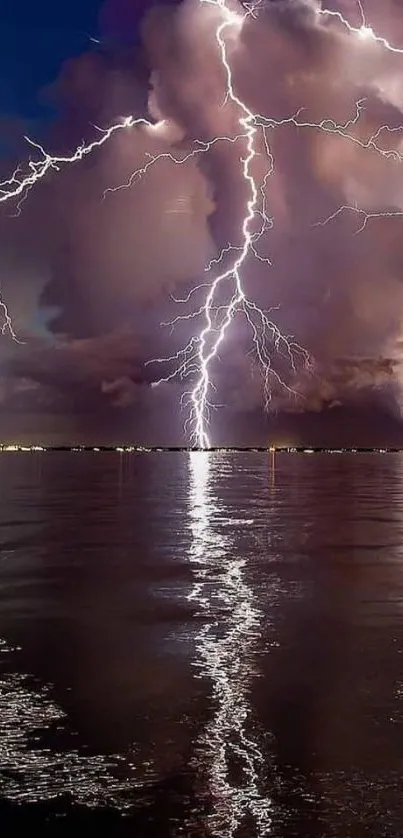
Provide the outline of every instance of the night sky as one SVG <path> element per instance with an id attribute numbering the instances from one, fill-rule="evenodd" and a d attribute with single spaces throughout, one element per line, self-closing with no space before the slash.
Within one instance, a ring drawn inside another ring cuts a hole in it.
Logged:
<path id="1" fill-rule="evenodd" d="M 0 173 L 4 181 L 33 154 L 23 137 L 28 135 L 54 154 L 70 154 L 83 140 L 90 142 L 99 126 L 106 127 L 128 115 L 165 120 L 163 132 L 154 136 L 142 129 L 127 129 L 81 163 L 50 174 L 30 191 L 17 213 L 15 200 L 0 207 L 0 286 L 21 345 L 2 335 L 0 347 L 0 439 L 7 442 L 180 444 L 185 440 L 179 402 L 186 385 L 175 381 L 159 387 L 150 386 L 170 367 L 148 365 L 147 360 L 176 353 L 191 338 L 194 322 L 181 321 L 174 333 L 159 324 L 180 313 L 170 296 L 184 297 L 205 279 L 205 267 L 229 242 L 238 243 L 246 195 L 239 164 L 243 143 L 217 144 L 211 152 L 178 167 L 165 158 L 129 189 L 103 196 L 104 190 L 124 183 L 151 153 L 183 155 L 198 141 L 237 134 L 236 113 L 225 102 L 224 78 L 215 41 L 216 10 L 192 0 L 159 4 L 142 0 L 73 0 L 67 5 L 41 0 L 34 4 L 17 1 L 0 5 Z M 260 252 L 273 263 L 248 262 L 243 275 L 249 296 L 265 309 L 276 306 L 275 322 L 311 354 L 315 365 L 293 371 L 281 355 L 272 361 L 288 387 L 273 386 L 270 413 L 265 413 L 261 377 L 250 351 L 250 336 L 242 318 L 235 319 L 213 371 L 217 403 L 225 405 L 212 415 L 211 438 L 215 444 L 260 444 L 271 439 L 283 444 L 402 445 L 403 194 L 400 161 L 331 133 L 287 125 L 269 134 L 276 167 L 265 188 L 272 225 L 259 242 Z M 230 51 L 236 89 L 252 110 L 279 120 L 304 108 L 303 120 L 314 123 L 329 117 L 339 125 L 354 117 L 359 99 L 366 103 L 353 134 L 364 144 L 383 125 L 396 129 L 403 121 L 403 57 L 352 36 L 333 19 L 315 19 L 316 0 L 265 0 L 256 18 L 249 18 Z M 367 24 L 403 48 L 403 13 L 397 0 L 366 0 Z M 358 206 L 368 213 L 389 212 L 389 218 L 374 218 L 357 234 L 364 218 L 345 210 L 324 226 L 317 225 L 343 205 Z M 360 23 L 355 0 L 338 0 L 325 7 L 340 10 L 354 26 Z M 403 132 L 385 130 L 378 136 L 382 151 L 402 148 Z M 195 294 L 195 309 L 203 298 Z"/>

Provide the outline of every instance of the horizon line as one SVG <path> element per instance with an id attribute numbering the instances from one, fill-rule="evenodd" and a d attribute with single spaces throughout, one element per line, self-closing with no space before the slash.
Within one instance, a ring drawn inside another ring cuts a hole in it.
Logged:
<path id="1" fill-rule="evenodd" d="M 188 453 L 197 452 L 213 453 L 226 452 L 241 453 L 245 452 L 258 453 L 304 453 L 308 454 L 319 453 L 403 453 L 403 447 L 393 446 L 312 446 L 306 445 L 302 446 L 288 445 L 248 446 L 211 446 L 207 448 L 203 448 L 196 446 L 152 446 L 124 444 L 92 445 L 86 444 L 56 445 L 11 443 L 0 443 L 0 453 L 62 452 L 83 453 L 149 453 L 182 452 Z"/>

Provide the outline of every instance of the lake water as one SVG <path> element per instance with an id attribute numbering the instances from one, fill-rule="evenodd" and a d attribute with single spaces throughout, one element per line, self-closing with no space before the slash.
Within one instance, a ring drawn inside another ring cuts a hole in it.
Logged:
<path id="1" fill-rule="evenodd" d="M 0 454 L 0 827 L 39 829 L 47 835 L 71 835 L 73 829 L 99 827 L 114 836 L 252 838 L 402 837 L 403 831 L 403 455 L 267 455 L 259 453 L 54 454 Z"/>

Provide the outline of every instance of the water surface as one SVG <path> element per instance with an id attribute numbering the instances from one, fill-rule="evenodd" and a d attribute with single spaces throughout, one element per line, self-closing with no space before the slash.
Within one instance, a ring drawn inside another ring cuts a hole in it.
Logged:
<path id="1" fill-rule="evenodd" d="M 74 826 L 107 826 L 114 835 L 165 836 L 308 838 L 402 836 L 403 700 L 403 455 L 267 455 L 259 453 L 82 454 L 45 453 L 0 455 L 0 826 L 37 826 L 50 835 L 69 834 Z"/>

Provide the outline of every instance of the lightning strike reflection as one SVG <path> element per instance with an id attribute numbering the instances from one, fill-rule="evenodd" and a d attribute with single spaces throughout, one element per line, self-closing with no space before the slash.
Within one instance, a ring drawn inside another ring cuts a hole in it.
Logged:
<path id="1" fill-rule="evenodd" d="M 234 838 L 242 826 L 249 825 L 249 835 L 268 836 L 271 828 L 272 814 L 271 802 L 264 790 L 265 760 L 259 746 L 250 700 L 251 681 L 261 616 L 256 606 L 253 592 L 247 582 L 246 563 L 233 548 L 231 536 L 237 523 L 243 528 L 253 521 L 235 521 L 218 500 L 214 485 L 218 475 L 210 452 L 194 451 L 189 454 L 190 484 L 189 504 L 192 540 L 190 558 L 194 574 L 194 585 L 188 597 L 204 621 L 196 639 L 196 664 L 200 677 L 208 679 L 212 686 L 212 715 L 196 744 L 195 767 L 203 787 L 207 784 L 208 824 L 209 834 L 218 838 Z M 225 522 L 228 526 L 228 536 L 221 535 Z M 251 831 L 253 822 L 256 832 Z"/>

